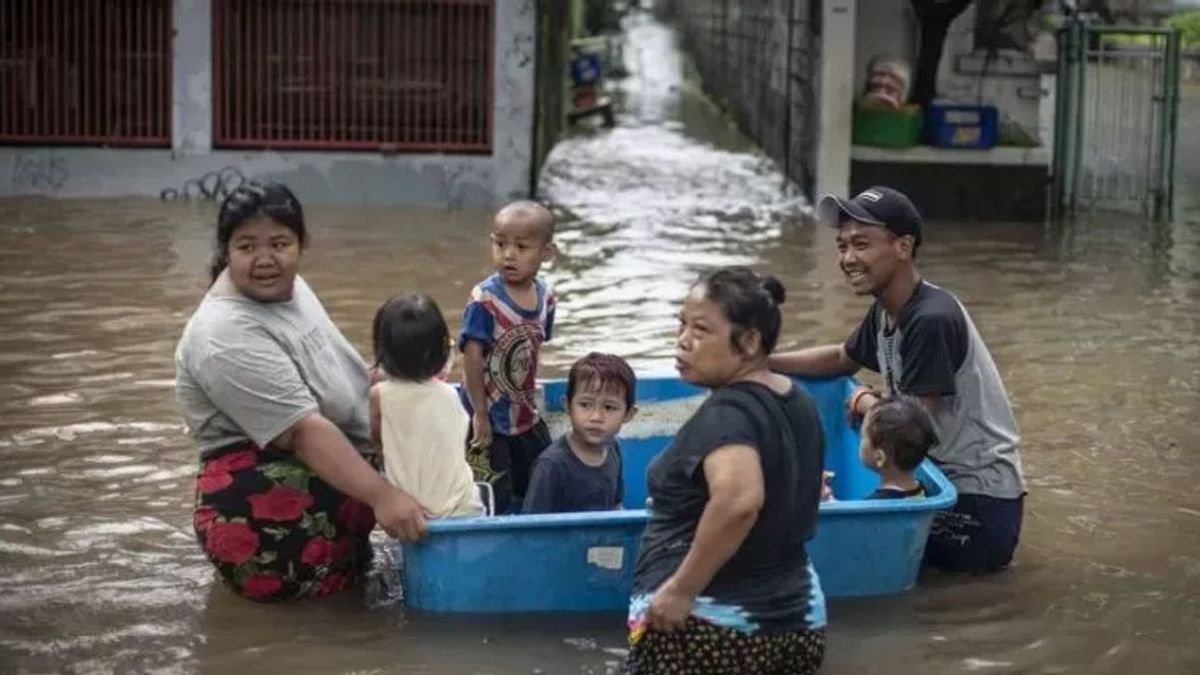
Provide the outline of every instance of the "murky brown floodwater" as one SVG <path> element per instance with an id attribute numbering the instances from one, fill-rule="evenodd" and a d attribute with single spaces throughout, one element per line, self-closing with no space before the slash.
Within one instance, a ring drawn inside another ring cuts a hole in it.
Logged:
<path id="1" fill-rule="evenodd" d="M 214 208 L 140 201 L 4 201 L 0 218 L 0 648 L 3 672 L 237 672 L 614 673 L 623 647 L 622 617 L 464 619 L 406 616 L 401 607 L 369 603 L 361 593 L 289 606 L 260 606 L 234 598 L 217 586 L 192 537 L 189 514 L 195 458 L 174 410 L 172 351 L 185 321 L 201 294 Z M 1031 490 L 1022 547 L 1012 571 L 990 578 L 931 578 L 900 598 L 832 602 L 828 673 L 1200 673 L 1200 426 L 1200 211 L 1193 208 L 1171 226 L 1150 226 L 1119 218 L 1097 218 L 1062 230 L 1033 225 L 933 224 L 921 256 L 924 272 L 965 299 L 1002 368 L 1022 425 Z M 834 268 L 832 235 L 796 218 L 802 203 L 779 195 L 779 177 L 768 163 L 752 153 L 680 78 L 680 65 L 665 29 L 643 23 L 632 30 L 630 57 L 637 74 L 625 83 L 627 108 L 618 129 L 568 141 L 557 148 L 544 191 L 568 212 L 559 239 L 563 255 L 550 271 L 561 298 L 559 331 L 545 358 L 550 375 L 593 347 L 628 353 L 640 368 L 664 366 L 670 354 L 676 304 L 697 270 L 714 264 L 749 263 L 782 275 L 789 288 L 785 341 L 792 346 L 843 338 L 866 305 L 849 294 Z M 378 302 L 401 289 L 429 290 L 457 322 L 467 291 L 487 271 L 486 212 L 310 209 L 315 243 L 302 268 L 343 330 L 365 351 L 369 320 Z"/>

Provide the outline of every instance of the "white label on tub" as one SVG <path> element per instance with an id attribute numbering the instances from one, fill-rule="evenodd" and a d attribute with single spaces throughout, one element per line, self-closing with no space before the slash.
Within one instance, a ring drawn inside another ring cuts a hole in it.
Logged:
<path id="1" fill-rule="evenodd" d="M 604 569 L 615 570 L 620 570 L 623 566 L 624 552 L 624 547 L 598 547 L 589 547 L 587 554 L 587 562 Z"/>

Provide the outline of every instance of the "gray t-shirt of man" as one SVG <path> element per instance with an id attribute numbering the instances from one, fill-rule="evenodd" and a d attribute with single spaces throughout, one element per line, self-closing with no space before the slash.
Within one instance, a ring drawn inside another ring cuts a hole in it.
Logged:
<path id="1" fill-rule="evenodd" d="M 217 281 L 189 320 L 175 353 L 177 403 L 190 434 L 197 441 L 202 458 L 230 444 L 251 441 L 262 448 L 308 414 L 319 412 L 337 426 L 360 451 L 368 450 L 370 442 L 367 397 L 370 380 L 366 363 L 331 320 L 313 291 L 303 279 L 297 276 L 291 301 L 263 304 L 240 295 L 224 277 Z"/>
<path id="2" fill-rule="evenodd" d="M 854 362 L 883 375 L 889 392 L 920 396 L 940 396 L 940 406 L 934 419 L 940 443 L 930 450 L 930 456 L 960 492 L 1013 500 L 1026 492 L 1019 450 L 1020 440 L 1017 424 L 998 369 L 970 317 L 956 296 L 932 284 L 922 281 L 899 314 L 895 328 L 888 328 L 883 308 L 875 301 L 861 324 L 845 343 L 846 352 Z"/>

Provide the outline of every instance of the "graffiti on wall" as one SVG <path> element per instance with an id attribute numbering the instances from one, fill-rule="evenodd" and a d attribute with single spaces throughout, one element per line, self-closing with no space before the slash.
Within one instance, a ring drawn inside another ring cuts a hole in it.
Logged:
<path id="1" fill-rule="evenodd" d="M 27 193 L 55 194 L 66 184 L 70 177 L 69 163 L 66 156 L 51 152 L 41 153 L 20 153 L 15 156 L 12 167 L 11 182 L 14 194 Z"/>
<path id="2" fill-rule="evenodd" d="M 248 181 L 245 175 L 235 167 L 227 166 L 218 171 L 210 171 L 198 177 L 186 180 L 179 189 L 173 188 L 165 188 L 160 193 L 160 199 L 167 201 L 200 199 L 207 200 L 222 200 L 239 187 Z"/>

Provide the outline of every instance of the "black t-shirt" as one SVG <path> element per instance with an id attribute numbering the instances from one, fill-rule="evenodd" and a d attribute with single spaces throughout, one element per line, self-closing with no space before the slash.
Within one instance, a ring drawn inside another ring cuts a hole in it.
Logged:
<path id="1" fill-rule="evenodd" d="M 533 464 L 530 481 L 523 503 L 523 513 L 551 513 L 614 510 L 621 508 L 624 497 L 621 454 L 617 442 L 610 447 L 605 462 L 599 467 L 589 466 L 579 459 L 570 448 L 566 436 L 562 435 L 541 453 Z"/>
<path id="2" fill-rule="evenodd" d="M 967 358 L 970 335 L 966 317 L 959 303 L 948 292 L 922 281 L 901 310 L 895 326 L 887 327 L 883 309 L 878 301 L 873 302 L 862 322 L 847 340 L 844 346 L 848 356 L 858 364 L 884 376 L 890 391 L 917 396 L 948 396 L 956 394 L 956 374 Z M 885 343 L 895 341 L 899 345 L 881 344 L 881 340 Z"/>
<path id="3" fill-rule="evenodd" d="M 918 484 L 918 486 L 910 490 L 905 490 L 897 488 L 887 487 L 878 488 L 869 495 L 866 499 L 902 499 L 925 498 L 926 492 L 922 484 Z"/>
<path id="4" fill-rule="evenodd" d="M 805 542 L 812 537 L 817 521 L 824 453 L 824 437 L 818 414 L 810 396 L 798 386 L 782 396 L 757 383 L 742 382 L 718 388 L 680 429 L 671 444 L 649 465 L 648 488 L 652 501 L 651 516 L 642 540 L 635 571 L 634 596 L 651 593 L 676 571 L 688 551 L 709 496 L 702 463 L 711 452 L 728 445 L 747 445 L 757 449 L 765 483 L 764 503 L 756 521 L 742 545 L 701 594 L 751 628 L 785 631 L 811 627 L 808 619 L 819 610 L 823 622 L 824 604 L 805 549 Z"/>

